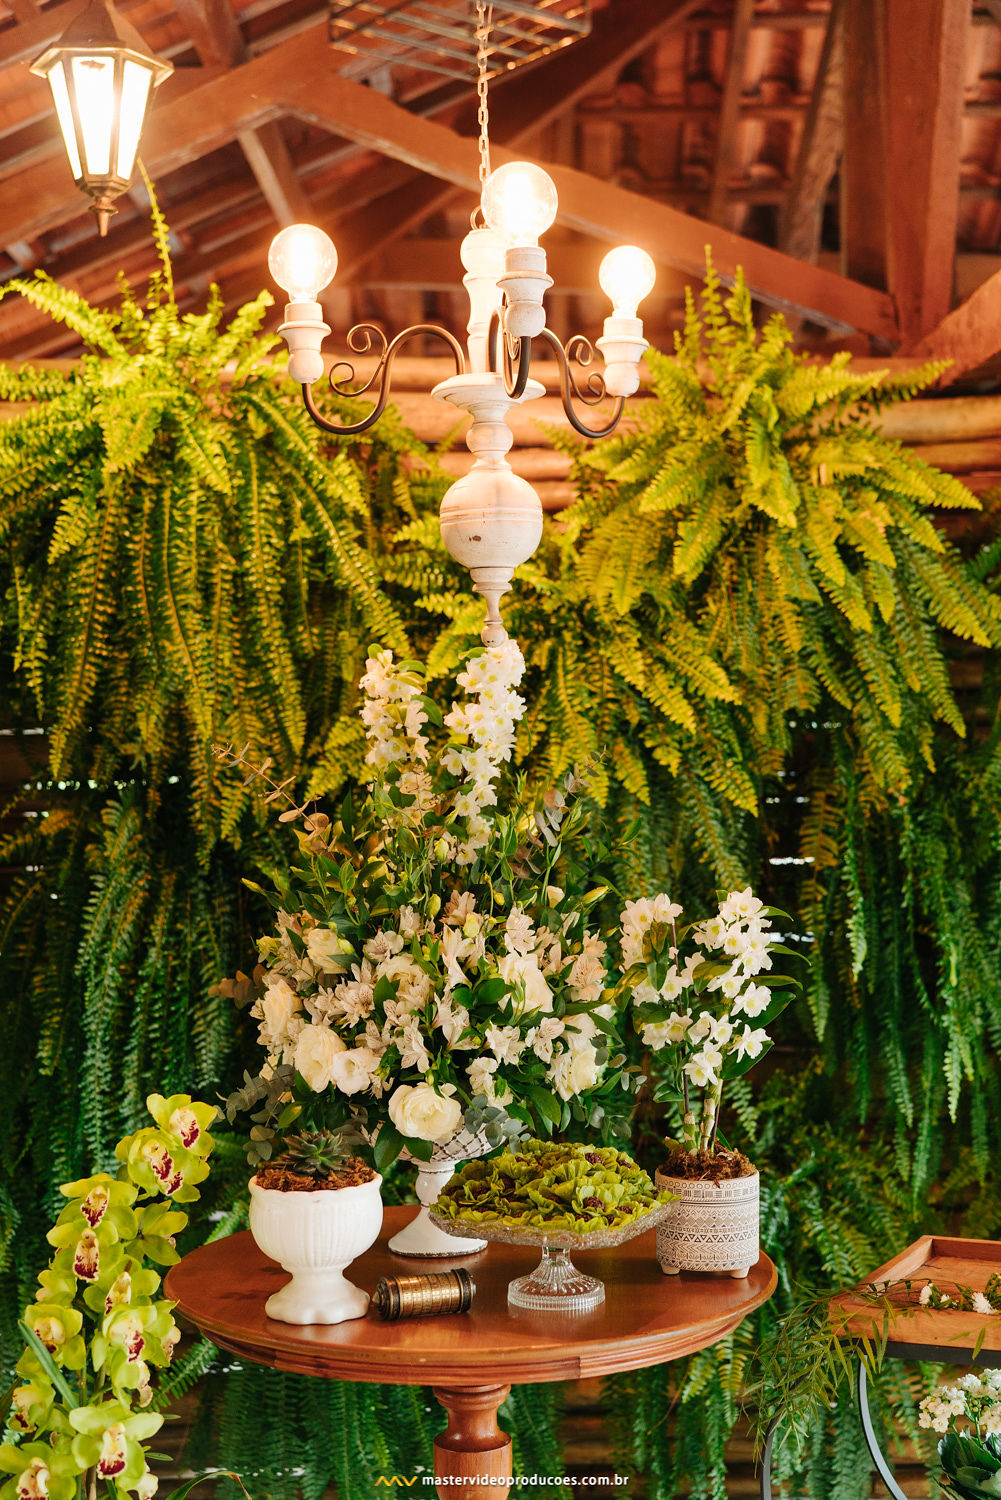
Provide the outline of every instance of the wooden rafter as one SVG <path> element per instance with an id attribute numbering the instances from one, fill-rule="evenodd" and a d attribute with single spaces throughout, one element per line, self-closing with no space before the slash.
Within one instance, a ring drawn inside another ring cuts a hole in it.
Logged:
<path id="1" fill-rule="evenodd" d="M 844 147 L 841 166 L 839 215 L 842 273 L 881 288 L 887 286 L 888 222 L 885 186 L 886 170 L 886 132 L 883 104 L 886 72 L 884 0 L 844 0 L 846 46 L 853 63 L 844 76 Z"/>
<path id="2" fill-rule="evenodd" d="M 403 108 L 370 89 L 337 75 L 337 59 L 327 46 L 321 24 L 192 91 L 182 100 L 165 100 L 152 114 L 143 153 L 154 173 L 166 173 L 240 135 L 288 115 L 300 115 L 334 135 L 376 150 L 455 187 L 476 191 L 476 155 L 468 138 Z M 685 213 L 567 167 L 552 166 L 551 170 L 561 195 L 561 222 L 605 240 L 633 238 L 646 244 L 661 262 L 697 276 L 702 269 L 705 240 L 711 239 L 717 266 L 728 277 L 742 264 L 753 290 L 763 299 L 836 326 L 854 327 L 893 341 L 897 329 L 889 297 L 817 267 L 806 266 L 760 244 L 720 230 L 709 230 Z M 28 237 L 79 212 L 79 198 L 63 162 L 42 163 L 0 182 L 0 243 Z M 498 147 L 497 161 L 510 155 Z"/>
<path id="3" fill-rule="evenodd" d="M 490 131 L 493 142 L 510 147 L 535 134 L 570 109 L 593 88 L 603 74 L 622 69 L 641 52 L 654 44 L 693 12 L 700 0 L 623 0 L 597 14 L 590 36 L 533 67 L 522 69 L 491 87 Z M 410 231 L 432 214 L 442 210 L 454 196 L 453 190 L 434 178 L 413 178 L 388 194 L 376 208 L 346 219 L 337 226 L 341 263 L 347 273 L 361 269 L 381 245 Z M 478 126 L 475 106 L 462 108 L 451 125 L 460 136 L 474 135 Z"/>
<path id="4" fill-rule="evenodd" d="M 28 23 L 36 19 L 40 13 L 40 8 L 36 0 L 5 0 L 18 22 L 22 24 Z"/>
<path id="5" fill-rule="evenodd" d="M 833 0 L 815 81 L 785 202 L 780 215 L 778 241 L 780 250 L 799 259 L 814 261 L 819 253 L 823 209 L 842 151 L 843 129 L 842 93 L 844 81 L 844 0 Z"/>
<path id="6" fill-rule="evenodd" d="M 917 344 L 913 351 L 917 358 L 952 360 L 951 366 L 942 379 L 943 384 L 952 383 L 994 358 L 1001 350 L 1001 270 L 998 270 L 971 294 L 965 302 L 945 317 L 940 324 Z"/>
<path id="7" fill-rule="evenodd" d="M 258 127 L 239 132 L 237 139 L 265 200 L 278 223 L 283 226 L 296 222 L 309 221 L 312 216 L 310 203 L 300 184 L 278 121 L 272 119 Z M 187 28 L 202 63 L 231 68 L 247 62 L 249 54 L 229 0 L 176 0 L 176 9 Z"/>
<path id="8" fill-rule="evenodd" d="M 656 259 L 697 276 L 702 273 L 707 240 L 711 242 L 715 262 L 722 275 L 731 277 L 741 265 L 752 290 L 764 301 L 833 326 L 853 328 L 893 341 L 898 330 L 893 304 L 886 295 L 722 229 L 711 229 L 676 209 L 565 166 L 546 163 L 560 196 L 559 222 L 605 240 L 633 240 L 644 245 Z M 306 91 L 290 108 L 311 122 L 471 191 L 477 190 L 476 161 L 467 141 L 433 120 L 420 120 L 387 100 L 335 76 L 322 91 Z M 497 160 L 512 160 L 510 151 L 496 151 Z"/>
<path id="9" fill-rule="evenodd" d="M 751 24 L 754 16 L 755 0 L 735 0 L 729 39 L 724 84 L 717 126 L 717 144 L 708 216 L 714 223 L 720 223 L 725 209 L 727 191 L 736 159 L 736 140 Z"/>
<path id="10" fill-rule="evenodd" d="M 958 198 L 966 39 L 970 13 L 970 0 L 884 0 L 886 173 L 885 186 L 888 220 L 888 284 L 897 305 L 901 336 L 907 346 L 941 323 L 951 305 L 958 215 Z"/>
<path id="11" fill-rule="evenodd" d="M 143 157 L 151 171 L 168 173 L 234 140 L 241 130 L 251 129 L 289 113 L 285 100 L 298 92 L 325 87 L 331 74 L 330 50 L 326 43 L 326 26 L 321 23 L 261 56 L 226 72 L 181 98 L 157 100 L 144 132 Z M 55 158 L 0 180 L 0 243 L 29 236 L 77 216 L 81 201 L 64 160 Z"/>
<path id="12" fill-rule="evenodd" d="M 19 18 L 20 24 L 0 32 L 0 69 L 31 61 L 63 33 L 73 12 L 60 9 L 43 11 L 33 17 Z"/>

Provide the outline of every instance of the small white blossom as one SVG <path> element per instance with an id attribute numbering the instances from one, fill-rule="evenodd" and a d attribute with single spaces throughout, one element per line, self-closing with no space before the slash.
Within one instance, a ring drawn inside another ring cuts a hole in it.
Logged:
<path id="1" fill-rule="evenodd" d="M 546 1015 L 538 1024 L 526 1033 L 526 1044 L 531 1047 L 536 1056 L 543 1062 L 551 1062 L 554 1041 L 564 1032 L 565 1024 L 561 1018 Z"/>
<path id="2" fill-rule="evenodd" d="M 505 945 L 509 952 L 525 955 L 532 951 L 537 940 L 534 926 L 529 918 L 520 907 L 514 906 L 508 916 L 505 925 Z"/>
<path id="3" fill-rule="evenodd" d="M 515 1026 L 501 1027 L 492 1024 L 486 1029 L 485 1042 L 500 1063 L 517 1064 L 524 1048 L 519 1028 Z"/>
<path id="4" fill-rule="evenodd" d="M 390 929 L 381 929 L 366 941 L 363 947 L 363 952 L 366 957 L 377 964 L 401 952 L 404 945 L 403 937 L 397 932 Z"/>

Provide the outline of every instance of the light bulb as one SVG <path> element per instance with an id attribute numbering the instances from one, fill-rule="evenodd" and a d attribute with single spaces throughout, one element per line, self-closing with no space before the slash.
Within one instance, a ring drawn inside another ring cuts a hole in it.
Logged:
<path id="1" fill-rule="evenodd" d="M 286 291 L 292 303 L 315 301 L 318 294 L 332 279 L 337 267 L 337 252 L 329 236 L 317 227 L 305 224 L 294 224 L 280 231 L 271 242 L 268 259 L 269 270 L 275 282 Z"/>
<path id="2" fill-rule="evenodd" d="M 614 316 L 636 318 L 639 302 L 652 291 L 656 280 L 655 264 L 647 252 L 636 246 L 621 245 L 608 252 L 602 261 L 599 270 L 599 285 L 612 302 Z"/>
<path id="3" fill-rule="evenodd" d="M 558 206 L 558 198 L 555 184 L 544 170 L 531 162 L 509 162 L 492 172 L 484 184 L 481 201 L 484 218 L 490 227 L 503 235 L 509 245 L 533 245 L 555 220 Z"/>

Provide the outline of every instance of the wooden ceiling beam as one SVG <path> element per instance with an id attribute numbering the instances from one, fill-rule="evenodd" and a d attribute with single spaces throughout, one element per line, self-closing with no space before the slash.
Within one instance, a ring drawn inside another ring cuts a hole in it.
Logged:
<path id="1" fill-rule="evenodd" d="M 26 24 L 35 20 L 40 15 L 40 8 L 36 0 L 5 0 L 19 24 Z"/>
<path id="2" fill-rule="evenodd" d="M 435 122 L 420 117 L 367 88 L 337 75 L 322 24 L 191 92 L 183 99 L 158 105 L 150 117 L 143 156 L 154 173 L 169 172 L 235 138 L 242 129 L 254 128 L 287 114 L 297 114 L 336 135 L 347 138 L 470 192 L 477 192 L 476 154 L 469 140 Z M 687 214 L 564 166 L 550 167 L 561 196 L 561 222 L 605 240 L 636 238 L 663 262 L 696 276 L 702 272 L 705 242 L 711 238 L 717 266 L 728 277 L 742 264 L 751 287 L 762 299 L 834 326 L 853 327 L 892 341 L 897 333 L 892 303 L 887 296 L 723 230 L 710 231 Z M 0 181 L 0 244 L 28 237 L 79 213 L 79 198 L 63 162 L 48 162 Z M 498 161 L 512 154 L 497 148 Z"/>
<path id="3" fill-rule="evenodd" d="M 53 157 L 61 157 L 64 150 L 62 138 L 51 104 L 51 96 L 45 114 L 9 133 L 0 135 L 0 156 L 4 175 Z M 193 89 L 219 77 L 224 70 L 218 67 L 204 67 L 190 66 L 176 69 L 158 90 L 157 101 L 179 98 Z"/>
<path id="4" fill-rule="evenodd" d="M 765 302 L 830 326 L 855 329 L 894 342 L 898 333 L 893 301 L 883 293 L 814 266 L 806 265 L 764 245 L 722 229 L 710 228 L 678 210 L 563 165 L 546 163 L 560 196 L 559 223 L 608 241 L 635 240 L 662 262 L 695 275 L 701 274 L 708 240 L 719 272 L 729 279 L 741 265 L 753 293 Z M 299 89 L 287 102 L 288 109 L 322 128 L 349 138 L 471 192 L 478 192 L 475 154 L 467 140 L 434 121 L 419 119 L 382 96 L 335 75 L 322 90 Z M 509 150 L 495 150 L 498 162 L 514 159 Z"/>
<path id="5" fill-rule="evenodd" d="M 19 25 L 0 31 L 0 70 L 19 63 L 30 62 L 62 34 L 75 13 L 82 9 L 82 5 L 75 11 L 70 7 L 44 11 L 30 18 L 19 19 Z"/>
<path id="6" fill-rule="evenodd" d="M 721 223 L 725 211 L 727 192 L 737 156 L 737 132 L 751 27 L 756 0 L 735 0 L 729 37 L 723 89 L 717 124 L 716 150 L 708 214 L 709 219 L 715 223 Z"/>
<path id="7" fill-rule="evenodd" d="M 336 76 L 337 56 L 327 45 L 325 25 L 314 25 L 310 30 L 224 75 L 205 80 L 219 84 L 214 91 L 194 95 L 189 109 L 171 109 L 176 78 L 196 70 L 178 70 L 159 93 L 144 136 L 143 156 L 153 174 L 165 174 L 286 112 L 274 105 L 276 96 L 323 89 L 328 77 Z M 693 10 L 697 0 L 630 0 L 615 7 L 615 25 L 600 11 L 590 37 L 494 85 L 490 102 L 497 139 L 516 141 L 572 106 L 604 70 L 623 66 Z M 372 212 L 340 229 L 342 262 L 347 268 L 356 245 L 358 262 L 394 234 L 406 232 L 454 194 L 438 182 L 420 182 L 402 175 L 397 162 L 386 162 L 375 174 L 369 199 L 386 194 L 380 214 Z M 80 198 L 62 162 L 53 160 L 43 168 L 23 169 L 0 181 L 0 239 L 12 223 L 8 238 L 22 238 L 78 216 Z M 225 59 L 235 49 L 232 32 L 213 10 L 222 0 L 182 0 L 186 22 L 198 49 L 206 58 Z M 477 127 L 474 108 L 458 115 L 458 127 L 473 133 Z"/>
<path id="8" fill-rule="evenodd" d="M 247 51 L 239 25 L 228 0 L 175 0 L 175 10 L 187 29 L 188 34 L 203 64 L 214 64 L 231 68 L 247 60 Z"/>
<path id="9" fill-rule="evenodd" d="M 677 26 L 695 9 L 700 0 L 621 0 L 597 13 L 590 36 L 490 86 L 490 129 L 492 142 L 512 146 L 535 134 L 576 105 L 606 72 L 619 70 Z M 455 198 L 454 191 L 435 180 L 414 178 L 386 197 L 376 210 L 348 217 L 338 227 L 342 274 L 358 272 L 381 245 L 412 230 Z M 478 129 L 476 108 L 472 104 L 456 114 L 451 127 L 460 136 L 474 136 Z"/>
<path id="10" fill-rule="evenodd" d="M 326 43 L 326 25 L 321 22 L 302 35 L 239 67 L 227 70 L 181 97 L 156 99 L 144 132 L 143 157 L 152 174 L 166 174 L 234 140 L 242 130 L 255 128 L 290 112 L 285 101 L 299 90 L 310 91 L 325 88 L 331 76 L 331 52 Z M 0 179 L 0 243 L 33 235 L 79 216 L 80 197 L 64 160 L 53 159 Z"/>
<path id="11" fill-rule="evenodd" d="M 1001 270 L 998 270 L 977 288 L 964 303 L 947 315 L 938 326 L 919 341 L 913 349 L 914 356 L 920 359 L 949 360 L 953 364 L 940 380 L 943 385 L 951 384 L 983 365 L 1001 351 Z"/>
<path id="12" fill-rule="evenodd" d="M 819 252 L 824 205 L 842 153 L 843 125 L 842 93 L 845 70 L 844 0 L 833 0 L 815 81 L 786 198 L 779 215 L 778 246 L 783 252 L 801 260 L 815 261 Z"/>
<path id="13" fill-rule="evenodd" d="M 240 131 L 236 137 L 266 203 L 280 226 L 311 220 L 312 208 L 299 180 L 278 120 L 270 120 L 256 128 Z M 229 0 L 176 0 L 176 10 L 186 26 L 202 63 L 232 68 L 247 62 L 250 55 Z"/>
<path id="14" fill-rule="evenodd" d="M 959 184 L 966 43 L 970 14 L 970 0 L 883 0 L 885 61 L 884 124 L 886 147 L 885 195 L 888 219 L 888 287 L 896 302 L 903 345 L 910 346 L 941 323 L 951 306 L 959 206 Z"/>
<path id="15" fill-rule="evenodd" d="M 845 71 L 843 94 L 844 116 L 844 145 L 839 183 L 839 211 L 841 272 L 876 287 L 887 287 L 888 219 L 886 191 L 886 124 L 883 104 L 886 72 L 884 0 L 844 0 L 846 49 L 852 65 Z"/>

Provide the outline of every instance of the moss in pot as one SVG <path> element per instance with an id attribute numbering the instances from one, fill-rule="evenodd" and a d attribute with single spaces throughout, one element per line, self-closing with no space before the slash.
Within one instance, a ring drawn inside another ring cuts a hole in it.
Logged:
<path id="1" fill-rule="evenodd" d="M 382 1224 L 381 1176 L 351 1152 L 337 1132 L 320 1131 L 287 1138 L 282 1156 L 260 1168 L 251 1182 L 250 1228 L 258 1247 L 292 1274 L 292 1280 L 267 1299 L 265 1310 L 271 1319 L 296 1324 L 333 1324 L 366 1315 L 369 1295 L 344 1277 L 344 1269 L 375 1242 Z"/>
<path id="2" fill-rule="evenodd" d="M 744 1075 L 772 1046 L 767 1026 L 781 1014 L 798 984 L 792 976 L 775 972 L 775 956 L 794 954 L 773 929 L 771 918 L 784 915 L 766 905 L 747 888 L 721 897 L 717 914 L 685 924 L 681 907 L 664 894 L 628 904 L 622 914 L 623 985 L 629 990 L 635 1028 L 654 1057 L 653 1070 L 659 1077 L 655 1097 L 677 1110 L 682 1122 L 681 1140 L 668 1140 L 668 1157 L 655 1176 L 657 1185 L 675 1194 L 678 1200 L 657 1234 L 657 1256 L 666 1274 L 687 1270 L 724 1272 L 744 1278 L 758 1259 L 759 1174 L 742 1152 L 717 1144 L 720 1113 L 725 1084 Z"/>

